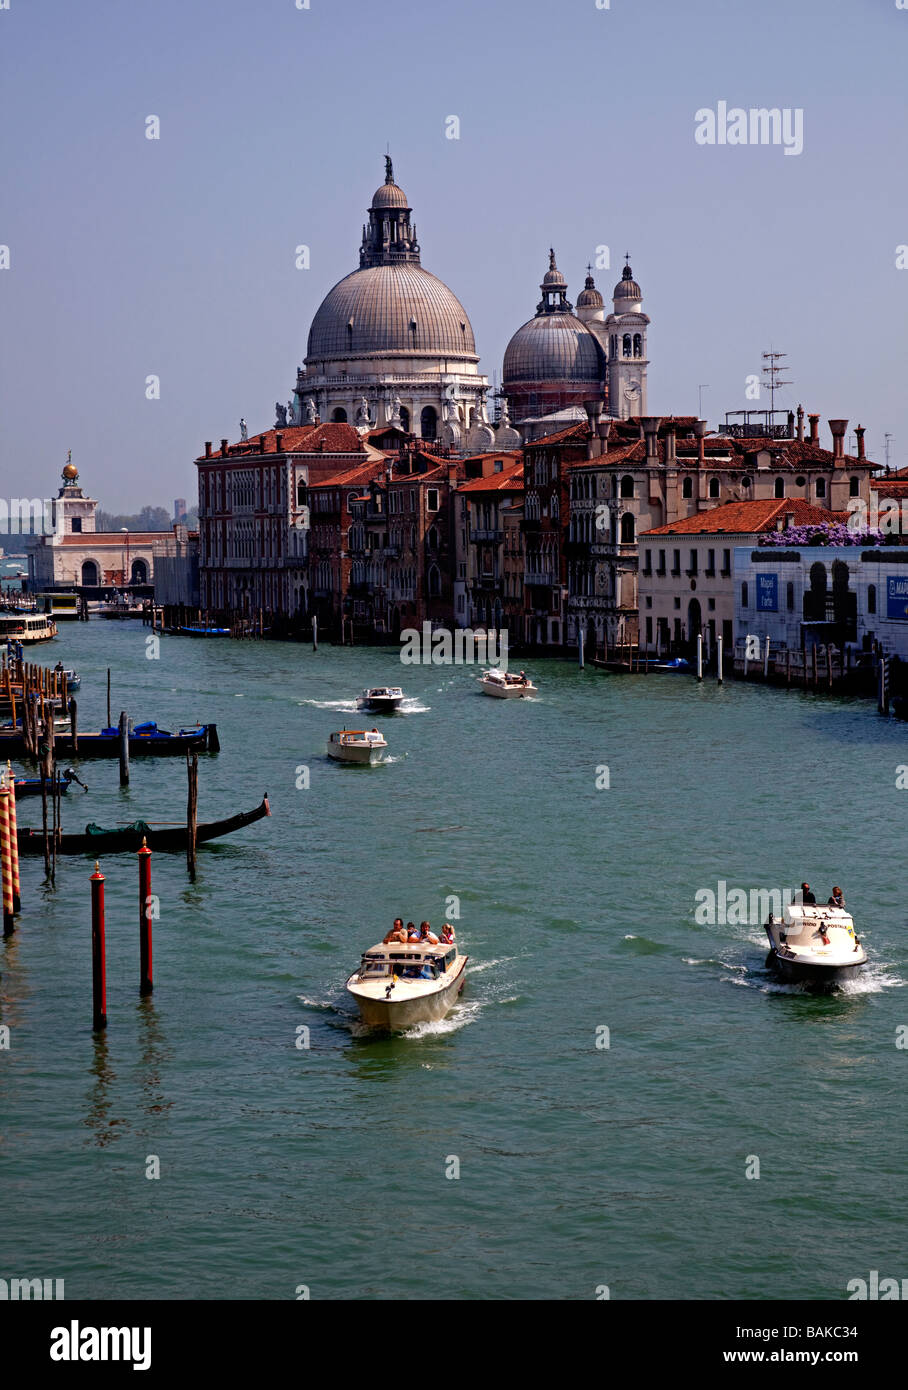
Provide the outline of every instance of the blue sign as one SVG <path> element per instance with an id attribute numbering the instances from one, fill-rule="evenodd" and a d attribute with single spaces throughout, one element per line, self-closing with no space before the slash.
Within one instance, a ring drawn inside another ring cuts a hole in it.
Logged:
<path id="1" fill-rule="evenodd" d="M 887 579 L 887 618 L 908 621 L 908 575 L 889 575 Z"/>
<path id="2" fill-rule="evenodd" d="M 758 573 L 756 577 L 757 589 L 757 611 L 778 612 L 778 576 L 774 573 Z"/>

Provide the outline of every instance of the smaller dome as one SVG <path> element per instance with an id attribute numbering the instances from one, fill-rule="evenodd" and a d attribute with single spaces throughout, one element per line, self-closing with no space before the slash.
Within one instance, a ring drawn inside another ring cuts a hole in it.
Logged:
<path id="1" fill-rule="evenodd" d="M 642 300 L 642 291 L 639 285 L 633 278 L 633 273 L 630 265 L 626 264 L 622 273 L 622 280 L 615 286 L 613 298 L 619 299 Z"/>
<path id="2" fill-rule="evenodd" d="M 593 308 L 597 309 L 605 307 L 601 293 L 596 289 L 592 275 L 588 274 L 585 281 L 585 287 L 579 294 L 577 298 L 577 308 Z"/>
<path id="3" fill-rule="evenodd" d="M 394 208 L 405 208 L 409 206 L 404 191 L 392 181 L 386 182 L 377 189 L 373 197 L 371 207 L 375 209 Z"/>

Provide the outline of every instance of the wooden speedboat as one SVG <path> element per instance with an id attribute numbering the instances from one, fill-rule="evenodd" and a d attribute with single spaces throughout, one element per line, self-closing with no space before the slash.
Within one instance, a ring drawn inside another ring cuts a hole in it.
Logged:
<path id="1" fill-rule="evenodd" d="M 186 851 L 188 835 L 187 825 L 160 826 L 137 821 L 129 825 L 110 828 L 89 824 L 81 834 L 62 834 L 57 847 L 57 853 L 96 857 L 102 854 L 136 851 L 145 843 L 150 850 L 177 853 Z M 230 834 L 271 814 L 268 799 L 266 795 L 254 810 L 216 821 L 196 824 L 196 843 L 202 843 Z M 44 832 L 40 829 L 18 827 L 18 847 L 20 855 L 38 855 L 44 853 Z"/>
<path id="2" fill-rule="evenodd" d="M 360 765 L 374 765 L 383 761 L 387 751 L 387 742 L 378 730 L 344 730 L 331 733 L 327 747 L 328 756 L 338 761 Z"/>
<path id="3" fill-rule="evenodd" d="M 381 686 L 367 688 L 362 693 L 357 702 L 358 708 L 385 714 L 394 713 L 399 709 L 405 698 L 401 687 Z"/>
<path id="4" fill-rule="evenodd" d="M 40 796 L 42 787 L 41 777 L 35 778 L 14 778 L 14 785 L 17 802 L 22 796 Z M 87 790 L 71 768 L 66 768 L 59 773 L 57 779 L 57 789 L 62 794 L 66 794 L 71 784 L 75 782 Z M 53 790 L 53 783 L 47 779 L 46 783 L 47 793 L 51 794 Z"/>
<path id="5" fill-rule="evenodd" d="M 770 951 L 767 963 L 785 980 L 812 984 L 822 988 L 854 977 L 867 960 L 866 952 L 856 936 L 852 917 L 845 909 L 826 905 L 793 903 L 785 906 L 780 920 L 770 914 L 765 927 L 770 945 Z"/>
<path id="6" fill-rule="evenodd" d="M 526 697 L 537 694 L 537 688 L 523 673 L 517 674 L 494 669 L 485 672 L 479 681 L 484 694 L 497 698 L 509 699 Z"/>
<path id="7" fill-rule="evenodd" d="M 389 1031 L 398 1031 L 421 1022 L 437 1021 L 445 1017 L 457 1001 L 465 982 L 465 969 L 468 957 L 460 954 L 456 944 L 379 944 L 364 952 L 359 969 L 346 981 L 346 988 L 356 1002 L 363 1020 L 367 1025 Z"/>

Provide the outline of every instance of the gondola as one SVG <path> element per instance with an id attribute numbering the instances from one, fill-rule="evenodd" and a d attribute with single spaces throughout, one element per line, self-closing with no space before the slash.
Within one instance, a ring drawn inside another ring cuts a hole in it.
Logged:
<path id="1" fill-rule="evenodd" d="M 186 852 L 188 831 L 186 825 L 158 826 L 138 821 L 129 825 L 109 829 L 91 825 L 81 834 L 62 833 L 57 849 L 57 854 L 87 855 L 95 858 L 104 854 L 138 851 L 144 842 L 151 851 L 175 853 Z M 196 830 L 196 844 L 216 839 L 241 829 L 271 814 L 266 794 L 259 806 L 252 810 L 222 820 L 198 824 Z M 20 855 L 41 855 L 44 851 L 44 833 L 42 829 L 18 827 L 18 847 Z"/>

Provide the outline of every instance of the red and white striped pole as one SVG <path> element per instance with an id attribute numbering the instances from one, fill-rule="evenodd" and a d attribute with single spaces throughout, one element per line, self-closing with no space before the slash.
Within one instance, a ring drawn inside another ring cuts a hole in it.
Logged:
<path id="1" fill-rule="evenodd" d="M 17 821 L 15 782 L 11 764 L 8 760 L 7 767 L 7 783 L 10 793 L 9 806 L 11 854 L 12 859 L 13 893 L 14 913 L 20 913 L 21 907 Z"/>
<path id="2" fill-rule="evenodd" d="M 97 861 L 95 871 L 90 880 L 91 886 L 92 923 L 91 930 L 92 954 L 93 1030 L 100 1031 L 107 1027 L 106 1002 L 105 916 L 104 897 L 104 876 L 100 873 Z"/>
<path id="3" fill-rule="evenodd" d="M 14 903 L 9 809 L 9 789 L 0 782 L 0 872 L 2 879 L 3 927 L 4 936 L 10 935 L 14 929 Z"/>
<path id="4" fill-rule="evenodd" d="M 150 994 L 153 990 L 151 891 L 151 861 L 152 853 L 143 837 L 143 844 L 138 852 L 139 872 L 140 946 L 140 995 Z"/>

